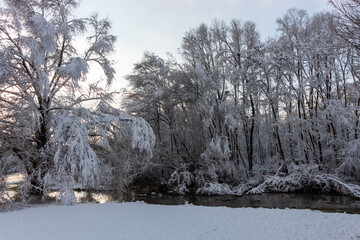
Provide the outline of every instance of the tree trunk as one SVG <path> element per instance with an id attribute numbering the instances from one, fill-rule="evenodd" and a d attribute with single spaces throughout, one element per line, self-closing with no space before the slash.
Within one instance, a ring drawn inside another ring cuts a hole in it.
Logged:
<path id="1" fill-rule="evenodd" d="M 30 193 L 33 195 L 43 195 L 43 187 L 44 183 L 43 180 L 50 163 L 50 156 L 46 153 L 45 155 L 44 153 L 47 143 L 49 139 L 49 131 L 48 126 L 49 118 L 47 109 L 48 109 L 47 104 L 40 101 L 40 106 L 39 110 L 40 116 L 38 120 L 38 128 L 35 135 L 35 139 L 37 148 L 37 156 L 33 158 L 32 163 L 32 168 L 28 174 L 31 178 L 31 184 Z"/>

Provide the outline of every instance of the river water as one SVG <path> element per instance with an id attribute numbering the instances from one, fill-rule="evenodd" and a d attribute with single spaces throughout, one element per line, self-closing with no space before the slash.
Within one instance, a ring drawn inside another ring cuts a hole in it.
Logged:
<path id="1" fill-rule="evenodd" d="M 319 210 L 329 212 L 345 212 L 349 213 L 360 214 L 360 198 L 339 195 L 319 193 L 266 193 L 259 195 L 229 196 L 214 196 L 174 195 L 150 193 L 146 193 L 131 189 L 126 192 L 112 191 L 76 191 L 75 195 L 79 203 L 90 202 L 96 202 L 100 203 L 111 202 L 121 202 L 142 201 L 151 204 L 174 205 L 182 205 L 186 203 L 190 204 L 206 206 L 223 206 L 235 208 L 246 207 L 281 208 L 308 209 Z M 23 180 L 24 176 L 17 174 L 8 176 L 6 193 L 9 198 L 16 199 L 18 194 L 16 190 L 17 184 Z M 53 192 L 48 195 L 47 203 L 53 202 L 58 192 Z M 39 203 L 42 201 L 34 199 L 31 203 Z M 1 198 L 0 203 L 1 206 Z"/>
<path id="2" fill-rule="evenodd" d="M 345 212 L 349 213 L 360 214 L 360 199 L 352 197 L 339 195 L 318 193 L 266 193 L 259 195 L 229 196 L 193 196 L 165 195 L 153 193 L 151 194 L 140 193 L 129 189 L 128 193 L 114 192 L 110 191 L 106 192 L 86 192 L 84 191 L 76 192 L 76 196 L 79 202 L 97 202 L 101 203 L 117 201 L 118 202 L 142 201 L 151 204 L 174 205 L 182 205 L 186 203 L 191 204 L 205 206 L 223 206 L 235 208 L 248 207 L 279 208 L 309 209 L 325 211 L 326 212 Z"/>

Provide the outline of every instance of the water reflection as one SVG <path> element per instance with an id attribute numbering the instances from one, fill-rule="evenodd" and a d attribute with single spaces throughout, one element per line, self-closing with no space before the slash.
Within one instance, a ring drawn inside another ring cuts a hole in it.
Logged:
<path id="1" fill-rule="evenodd" d="M 14 190 L 6 190 L 8 191 L 4 192 L 5 193 L 1 195 L 0 199 L 0 203 L 5 202 L 16 199 L 18 195 L 18 192 Z"/>
<path id="2" fill-rule="evenodd" d="M 22 173 L 15 173 L 13 174 L 9 174 L 5 176 L 5 184 L 6 188 L 13 188 L 18 186 L 20 182 L 21 183 L 24 182 L 26 178 L 26 175 Z"/>
<path id="3" fill-rule="evenodd" d="M 74 193 L 77 200 L 77 202 L 92 202 L 103 203 L 110 202 L 114 201 L 114 197 L 110 194 L 101 193 L 82 191 L 78 191 Z"/>
<path id="4" fill-rule="evenodd" d="M 26 175 L 21 173 L 15 173 L 13 174 L 9 174 L 5 176 L 3 180 L 4 180 L 5 187 L 4 188 L 0 188 L 0 203 L 8 202 L 10 200 L 17 200 L 18 195 L 18 191 L 17 189 L 20 183 L 24 182 L 25 178 L 26 180 Z"/>

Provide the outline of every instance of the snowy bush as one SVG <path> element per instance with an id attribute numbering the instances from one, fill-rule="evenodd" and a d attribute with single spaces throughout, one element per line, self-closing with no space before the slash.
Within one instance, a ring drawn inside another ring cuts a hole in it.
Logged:
<path id="1" fill-rule="evenodd" d="M 201 156 L 201 164 L 205 165 L 207 170 L 202 170 L 203 175 L 209 175 L 210 181 L 219 182 L 223 182 L 232 184 L 237 183 L 241 181 L 241 171 L 243 167 L 236 164 L 234 160 L 231 157 L 231 152 L 229 146 L 230 144 L 227 138 L 223 137 L 219 137 L 221 138 L 212 139 L 204 153 Z M 208 171 L 207 173 L 204 171 Z"/>
<path id="2" fill-rule="evenodd" d="M 207 195 L 229 195 L 234 194 L 233 189 L 232 191 L 230 187 L 228 184 L 212 183 L 207 182 L 204 186 L 200 187 L 196 192 L 196 194 Z"/>
<path id="3" fill-rule="evenodd" d="M 193 175 L 193 174 L 188 171 L 184 169 L 180 169 L 182 170 L 177 170 L 174 172 L 172 174 L 169 181 L 168 185 L 174 189 L 174 193 L 175 192 L 182 195 L 185 194 L 190 193 L 190 192 L 189 188 L 193 181 L 194 176 Z"/>
<path id="4" fill-rule="evenodd" d="M 265 177 L 263 181 L 255 185 L 246 192 L 248 194 L 260 194 L 266 192 L 324 192 L 322 193 L 331 192 L 358 197 L 360 197 L 360 186 L 352 184 L 348 184 L 344 182 L 335 176 L 330 174 L 324 174 L 319 171 L 318 167 L 312 165 L 308 166 L 304 165 L 296 168 L 287 176 L 277 176 L 277 175 Z"/>
<path id="5" fill-rule="evenodd" d="M 356 197 L 360 197 L 360 188 L 358 185 L 346 183 L 337 177 L 331 174 L 324 174 L 319 170 L 319 166 L 313 165 L 293 165 L 290 169 L 290 173 L 287 175 L 270 175 L 257 179 L 254 178 L 249 182 L 237 184 L 231 183 L 220 183 L 218 178 L 209 178 L 209 168 L 199 167 L 199 166 L 191 172 L 184 167 L 174 172 L 171 176 L 169 183 L 169 187 L 179 194 L 187 194 L 191 193 L 195 194 L 212 195 L 234 195 L 241 196 L 245 194 L 259 194 L 269 192 L 287 193 L 296 192 L 317 192 L 328 193 L 328 192 L 352 196 Z M 217 177 L 216 174 L 212 175 Z"/>
<path id="6" fill-rule="evenodd" d="M 342 151 L 343 161 L 339 167 L 336 170 L 337 175 L 344 176 L 351 179 L 352 178 L 356 178 L 354 179 L 360 180 L 360 140 L 358 140 L 360 139 L 354 140 L 347 145 Z"/>
<path id="7" fill-rule="evenodd" d="M 169 181 L 169 186 L 176 192 L 182 194 L 188 193 L 205 194 L 218 194 L 222 195 L 226 193 L 231 193 L 230 186 L 238 184 L 242 181 L 239 172 L 241 171 L 241 167 L 237 166 L 230 158 L 231 154 L 228 144 L 229 144 L 226 138 L 218 138 L 212 140 L 209 144 L 207 149 L 201 156 L 197 164 L 190 164 L 184 165 L 173 173 Z"/>

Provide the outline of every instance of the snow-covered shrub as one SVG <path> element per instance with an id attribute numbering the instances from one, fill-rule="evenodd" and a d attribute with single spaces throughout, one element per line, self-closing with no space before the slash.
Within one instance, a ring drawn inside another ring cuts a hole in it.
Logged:
<path id="1" fill-rule="evenodd" d="M 241 168 L 231 157 L 231 152 L 229 146 L 229 142 L 227 138 L 223 137 L 212 139 L 204 153 L 201 156 L 201 163 L 206 167 L 200 170 L 201 175 L 207 175 L 209 179 L 204 180 L 212 181 L 220 183 L 228 183 L 232 184 L 237 183 L 241 181 Z"/>
<path id="2" fill-rule="evenodd" d="M 206 184 L 198 189 L 197 188 L 196 194 L 207 195 L 229 195 L 233 194 L 233 191 L 229 185 L 224 183 L 220 184 L 221 183 L 215 183 L 207 182 Z"/>
<path id="3" fill-rule="evenodd" d="M 360 141 L 359 139 L 349 142 L 347 145 L 341 152 L 342 157 L 343 155 L 343 160 L 341 164 L 336 170 L 337 175 L 343 176 L 351 179 L 355 179 L 360 180 Z"/>
<path id="4" fill-rule="evenodd" d="M 210 169 L 198 166 L 192 171 L 189 171 L 190 167 L 189 166 L 180 168 L 172 174 L 169 185 L 176 193 L 185 194 L 190 193 L 210 195 L 236 195 L 241 196 L 245 194 L 259 194 L 267 192 L 279 192 L 283 193 L 298 192 L 329 192 L 352 196 L 356 197 L 360 197 L 360 186 L 346 183 L 335 175 L 322 173 L 318 165 L 306 164 L 302 165 L 289 165 L 289 175 L 278 174 L 270 175 L 257 179 L 251 179 L 250 181 L 237 184 L 231 183 L 220 183 L 217 178 L 216 174 L 210 176 L 216 176 L 214 179 L 208 178 L 209 170 Z"/>
<path id="5" fill-rule="evenodd" d="M 183 165 L 170 176 L 169 185 L 175 192 L 183 194 L 186 193 L 209 194 L 220 194 L 231 193 L 230 186 L 236 185 L 242 182 L 241 173 L 242 167 L 236 164 L 231 158 L 231 152 L 229 148 L 229 142 L 225 137 L 221 138 L 212 139 L 204 153 L 200 157 L 199 162 Z"/>
<path id="6" fill-rule="evenodd" d="M 173 187 L 174 192 L 180 194 L 185 194 L 190 193 L 190 187 L 193 182 L 194 177 L 192 173 L 191 173 L 187 170 L 183 168 L 184 169 L 179 169 L 172 173 L 168 184 L 172 189 Z"/>
<path id="7" fill-rule="evenodd" d="M 286 176 L 280 176 L 274 175 L 265 177 L 264 180 L 250 188 L 245 192 L 248 194 L 260 194 L 266 192 L 334 192 L 340 194 L 348 195 L 358 197 L 360 197 L 360 186 L 352 184 L 348 184 L 344 182 L 335 176 L 330 174 L 324 174 L 320 171 L 318 166 L 314 165 L 302 165 L 298 166 L 294 166 L 290 174 Z"/>

